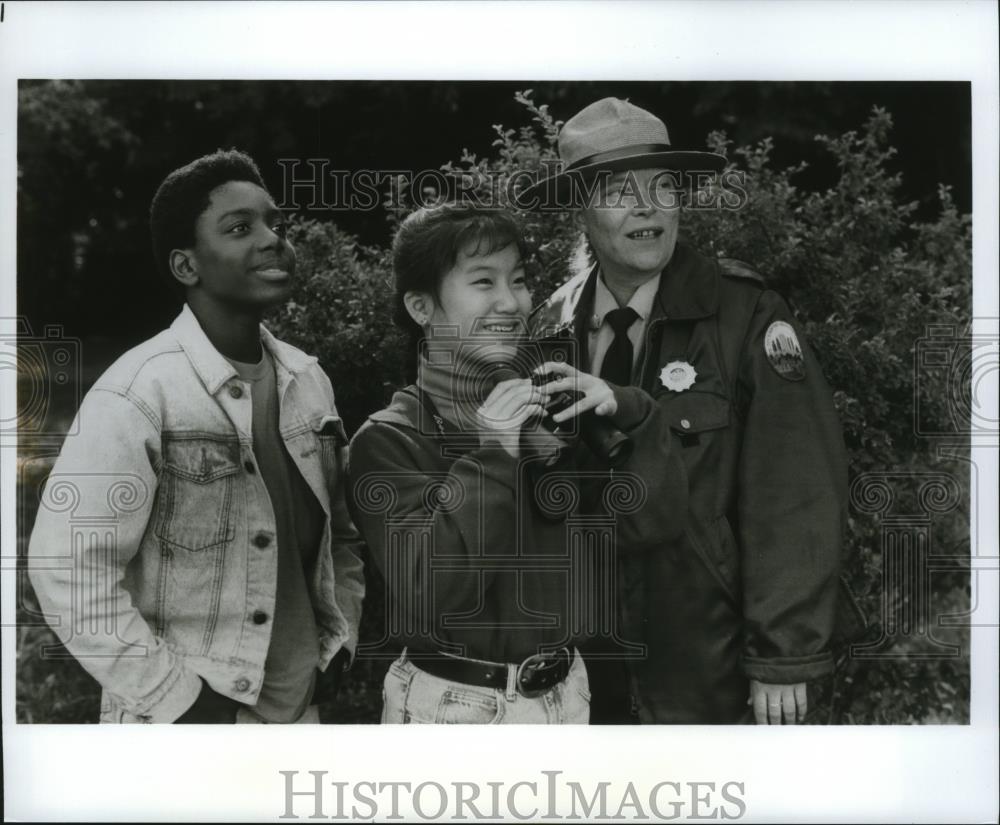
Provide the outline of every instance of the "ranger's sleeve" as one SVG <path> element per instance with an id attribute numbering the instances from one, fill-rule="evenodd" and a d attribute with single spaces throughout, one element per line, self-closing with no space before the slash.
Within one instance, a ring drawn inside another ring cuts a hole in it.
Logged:
<path id="1" fill-rule="evenodd" d="M 159 425 L 148 406 L 121 389 L 93 389 L 88 393 L 46 484 L 29 544 L 29 574 L 43 612 L 58 637 L 84 668 L 131 713 L 151 722 L 172 722 L 192 705 L 201 690 L 201 680 L 143 619 L 124 585 L 126 568 L 137 552 L 150 517 L 157 486 L 156 465 L 159 451 Z"/>
<path id="2" fill-rule="evenodd" d="M 617 403 L 617 410 L 609 421 L 631 439 L 632 451 L 628 459 L 612 470 L 605 461 L 597 457 L 579 442 L 576 446 L 574 460 L 579 472 L 579 484 L 585 512 L 614 515 L 617 531 L 616 547 L 620 552 L 655 551 L 682 535 L 687 518 L 689 485 L 685 466 L 672 438 L 668 417 L 650 394 L 640 387 L 613 384 L 608 382 Z M 583 371 L 580 348 L 575 339 L 560 332 L 565 326 L 562 305 L 554 298 L 535 308 L 530 321 L 531 336 L 552 361 L 552 353 L 561 350 L 568 361 Z"/>
<path id="3" fill-rule="evenodd" d="M 747 634 L 743 666 L 748 677 L 770 683 L 795 683 L 819 677 L 833 669 L 832 657 L 828 648 L 833 629 L 846 500 L 847 469 L 844 444 L 830 389 L 814 356 L 785 303 L 775 292 L 764 290 L 759 295 L 744 344 L 738 375 L 739 406 L 745 411 L 744 434 L 737 479 L 740 544 L 742 548 L 743 607 Z"/>

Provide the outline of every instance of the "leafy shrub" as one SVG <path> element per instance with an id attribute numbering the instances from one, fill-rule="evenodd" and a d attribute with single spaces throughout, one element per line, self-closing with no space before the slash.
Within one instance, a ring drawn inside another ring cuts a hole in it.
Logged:
<path id="1" fill-rule="evenodd" d="M 333 382 L 338 408 L 350 432 L 355 430 L 369 413 L 385 405 L 386 385 L 399 385 L 403 379 L 403 338 L 391 322 L 392 275 L 388 250 L 360 246 L 354 237 L 340 230 L 332 223 L 306 220 L 293 222 L 290 229 L 290 238 L 297 251 L 299 276 L 293 298 L 271 318 L 270 326 L 278 335 L 317 356 Z"/>

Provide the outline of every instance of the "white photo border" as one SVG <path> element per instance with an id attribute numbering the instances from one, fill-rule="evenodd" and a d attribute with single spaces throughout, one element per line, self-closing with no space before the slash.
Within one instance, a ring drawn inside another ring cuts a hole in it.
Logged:
<path id="1" fill-rule="evenodd" d="M 32 78 L 621 80 L 967 80 L 972 82 L 974 318 L 998 319 L 998 112 L 997 9 L 993 2 L 716 2 L 299 3 L 5 3 L 0 30 L 0 301 L 5 309 L 16 305 L 15 257 L 17 80 Z M 10 562 L 16 544 L 14 451 L 2 453 L 3 754 L 6 816 L 11 819 L 124 820 L 277 820 L 285 810 L 285 779 L 278 771 L 325 771 L 324 781 L 362 782 L 545 782 L 543 771 L 556 771 L 588 788 L 609 780 L 616 804 L 630 780 L 642 792 L 658 782 L 743 782 L 744 821 L 997 821 L 997 580 L 981 575 L 979 597 L 993 626 L 972 629 L 971 725 L 938 727 L 748 728 L 670 727 L 494 730 L 363 726 L 205 728 L 15 725 L 15 584 Z M 975 555 L 997 558 L 996 488 L 998 451 L 992 446 L 972 454 L 989 487 L 978 490 L 980 509 Z M 4 370 L 0 394 L 12 404 L 15 376 Z M 304 820 L 313 810 L 297 801 L 295 811 Z"/>

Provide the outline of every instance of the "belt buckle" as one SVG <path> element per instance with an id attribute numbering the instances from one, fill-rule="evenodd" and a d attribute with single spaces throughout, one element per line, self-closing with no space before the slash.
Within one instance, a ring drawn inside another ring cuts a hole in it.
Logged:
<path id="1" fill-rule="evenodd" d="M 526 698 L 535 698 L 547 692 L 555 683 L 539 688 L 530 688 L 526 686 L 531 682 L 534 676 L 557 667 L 560 662 L 560 655 L 567 652 L 565 648 L 559 650 L 535 654 L 525 659 L 518 665 L 515 679 L 517 692 Z"/>

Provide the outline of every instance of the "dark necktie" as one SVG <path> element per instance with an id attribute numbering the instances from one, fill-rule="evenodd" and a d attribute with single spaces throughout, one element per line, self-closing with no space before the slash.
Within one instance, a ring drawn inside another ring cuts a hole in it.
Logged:
<path id="1" fill-rule="evenodd" d="M 628 337 L 628 330 L 639 317 L 638 313 L 631 307 L 623 307 L 608 312 L 605 317 L 614 332 L 614 338 L 605 355 L 600 372 L 600 378 L 620 386 L 628 386 L 631 381 L 633 358 L 633 346 Z"/>

